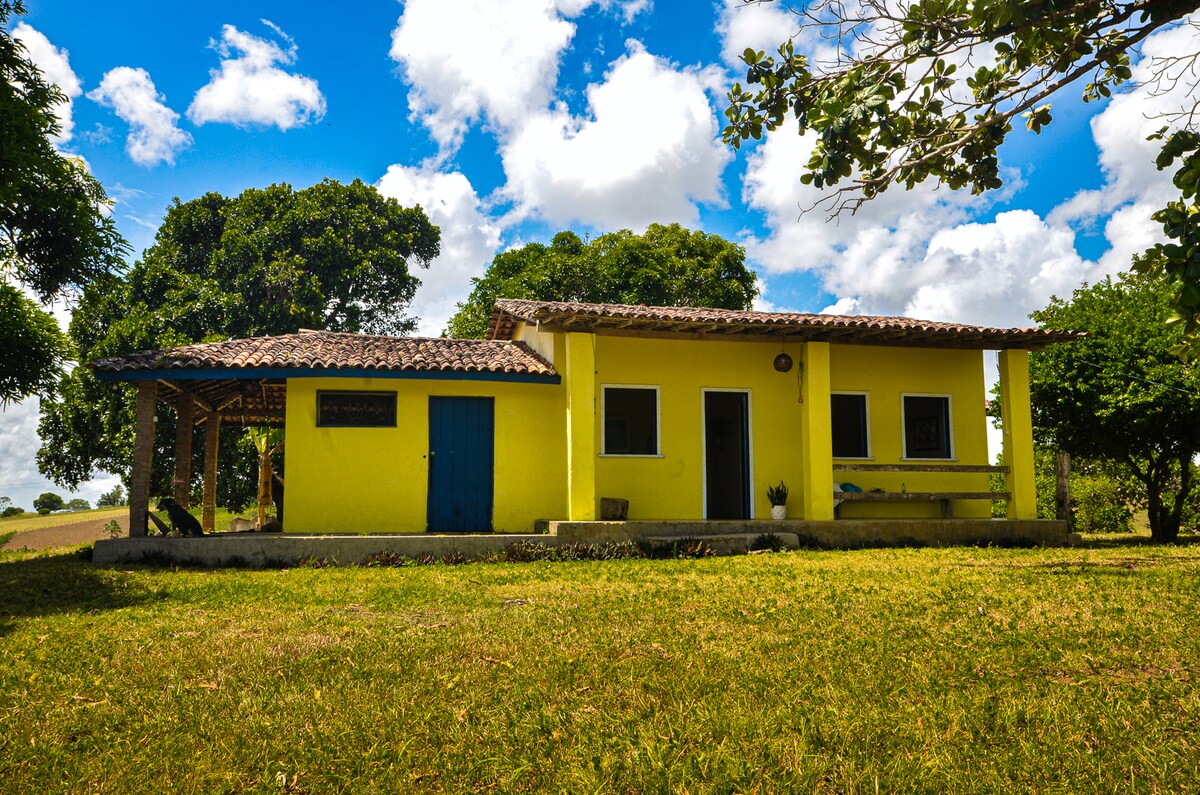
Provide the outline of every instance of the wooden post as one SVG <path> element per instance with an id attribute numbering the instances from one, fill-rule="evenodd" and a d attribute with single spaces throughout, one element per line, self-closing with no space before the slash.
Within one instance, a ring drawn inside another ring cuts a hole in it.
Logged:
<path id="1" fill-rule="evenodd" d="M 1069 453 L 1058 451 L 1056 461 L 1056 519 L 1063 521 L 1070 521 L 1070 487 L 1069 482 L 1071 463 L 1071 457 Z"/>
<path id="2" fill-rule="evenodd" d="M 175 447 L 175 465 L 173 483 L 173 496 L 175 501 L 186 510 L 190 507 L 190 484 L 194 406 L 191 387 L 184 387 L 177 397 L 177 421 Z"/>
<path id="3" fill-rule="evenodd" d="M 207 412 L 204 454 L 202 528 L 205 533 L 210 533 L 214 531 L 217 469 L 217 463 L 219 448 L 220 413 L 215 411 Z"/>
<path id="4" fill-rule="evenodd" d="M 130 536 L 147 536 L 151 473 L 155 435 L 157 383 L 152 380 L 138 382 L 135 427 L 135 439 L 130 479 L 129 496 L 130 521 L 129 526 Z"/>

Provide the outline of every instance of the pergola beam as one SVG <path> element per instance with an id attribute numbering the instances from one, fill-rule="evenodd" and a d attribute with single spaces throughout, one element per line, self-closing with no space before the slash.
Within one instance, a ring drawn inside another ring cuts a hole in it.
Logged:
<path id="1" fill-rule="evenodd" d="M 214 411 L 209 411 L 206 418 L 203 483 L 204 489 L 201 526 L 204 532 L 209 534 L 213 531 L 215 523 L 215 512 L 217 469 L 219 445 L 220 415 Z"/>
<path id="2" fill-rule="evenodd" d="M 186 510 L 190 507 L 190 486 L 192 443 L 194 424 L 194 408 L 192 390 L 190 384 L 181 389 L 177 398 L 176 409 L 177 418 L 175 448 L 175 465 L 173 481 L 173 496 L 175 501 Z"/>

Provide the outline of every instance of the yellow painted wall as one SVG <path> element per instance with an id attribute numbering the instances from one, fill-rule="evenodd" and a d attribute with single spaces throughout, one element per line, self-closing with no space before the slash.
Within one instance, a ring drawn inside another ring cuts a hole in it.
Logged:
<path id="1" fill-rule="evenodd" d="M 602 496 L 629 499 L 631 519 L 698 519 L 704 514 L 702 393 L 706 389 L 746 390 L 750 393 L 753 516 L 770 517 L 766 488 L 782 480 L 791 488 L 788 517 L 803 517 L 803 400 L 828 400 L 828 395 L 803 394 L 805 384 L 823 383 L 823 379 L 800 380 L 797 369 L 780 374 L 771 367 L 780 343 L 716 342 L 577 335 L 577 343 L 594 346 L 594 372 L 569 373 L 566 335 L 538 333 L 538 347 L 564 375 L 563 385 L 395 379 L 293 379 L 288 382 L 286 466 L 286 528 L 288 532 L 424 532 L 428 475 L 428 400 L 431 395 L 494 397 L 496 411 L 494 528 L 499 531 L 526 532 L 537 518 L 559 519 L 588 513 L 586 504 L 572 508 L 569 473 L 570 450 L 591 451 L 595 489 L 576 488 L 576 497 L 590 501 L 595 516 Z M 834 391 L 868 392 L 871 463 L 902 463 L 901 394 L 950 394 L 954 463 L 988 465 L 983 352 L 829 345 L 829 386 Z M 660 410 L 660 455 L 649 457 L 602 454 L 601 385 L 659 386 Z M 397 390 L 399 428 L 316 428 L 316 392 L 320 389 Z M 958 473 L 838 473 L 833 478 L 869 488 L 918 491 L 988 491 L 988 476 Z M 938 504 L 846 504 L 842 516 L 938 516 Z M 595 400 L 579 400 L 575 442 L 568 441 L 568 392 L 572 379 Z M 985 501 L 961 501 L 954 506 L 956 516 L 990 516 L 990 506 Z M 805 358 L 802 344 L 784 346 L 797 365 Z M 577 477 L 587 474 L 587 465 L 578 467 Z"/>
<path id="2" fill-rule="evenodd" d="M 952 445 L 953 463 L 967 465 L 989 465 L 987 445 L 983 351 L 833 345 L 831 349 L 831 391 L 867 392 L 871 464 L 925 463 L 936 464 L 939 460 L 903 460 L 902 423 L 902 394 L 947 394 L 951 396 Z M 838 483 L 849 481 L 867 490 L 878 488 L 898 492 L 903 484 L 913 492 L 962 491 L 989 491 L 989 480 L 986 474 L 948 473 L 876 473 L 836 472 L 835 479 Z M 940 516 L 938 503 L 887 503 L 878 504 L 844 503 L 840 511 L 843 517 L 895 516 Z M 955 516 L 986 517 L 992 515 L 988 502 L 972 500 L 954 503 Z M 833 459 L 835 464 L 852 464 L 855 460 Z"/>
<path id="3" fill-rule="evenodd" d="M 495 476 L 493 522 L 496 531 L 529 532 L 534 520 L 563 518 L 566 514 L 566 470 L 565 398 L 561 385 L 475 381 L 447 381 L 404 379 L 289 379 L 287 389 L 285 464 L 285 528 L 290 533 L 363 532 L 425 532 L 428 476 L 429 396 L 483 396 L 495 398 Z M 396 428 L 316 428 L 316 394 L 317 390 L 397 391 L 398 395 L 398 423 Z"/>
<path id="4" fill-rule="evenodd" d="M 766 487 L 785 480 L 794 495 L 789 501 L 789 515 L 799 516 L 801 422 L 796 368 L 789 373 L 775 372 L 771 363 L 780 350 L 780 344 L 647 339 L 597 336 L 596 341 L 596 395 L 602 385 L 655 385 L 660 387 L 660 457 L 598 456 L 596 470 L 597 496 L 629 499 L 629 519 L 695 519 L 703 516 L 703 463 L 702 388 L 750 390 L 753 514 L 756 518 L 770 518 Z M 796 362 L 800 360 L 801 345 L 791 343 L 786 350 Z M 594 425 L 597 451 L 601 451 L 600 416 Z"/>

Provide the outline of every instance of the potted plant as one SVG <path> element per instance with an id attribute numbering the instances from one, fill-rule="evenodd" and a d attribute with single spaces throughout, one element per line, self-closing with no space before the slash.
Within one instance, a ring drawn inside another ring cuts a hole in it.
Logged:
<path id="1" fill-rule="evenodd" d="M 787 487 L 782 481 L 776 486 L 767 487 L 767 495 L 772 507 L 771 510 L 772 519 L 777 520 L 782 520 L 786 518 L 786 504 L 789 492 Z"/>

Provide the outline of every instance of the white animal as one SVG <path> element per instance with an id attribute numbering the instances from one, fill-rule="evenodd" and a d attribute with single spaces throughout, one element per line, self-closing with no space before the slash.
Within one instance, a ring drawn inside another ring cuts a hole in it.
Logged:
<path id="1" fill-rule="evenodd" d="M 251 532 L 256 530 L 255 520 L 236 517 L 230 521 L 230 532 L 236 533 L 243 532 Z"/>

